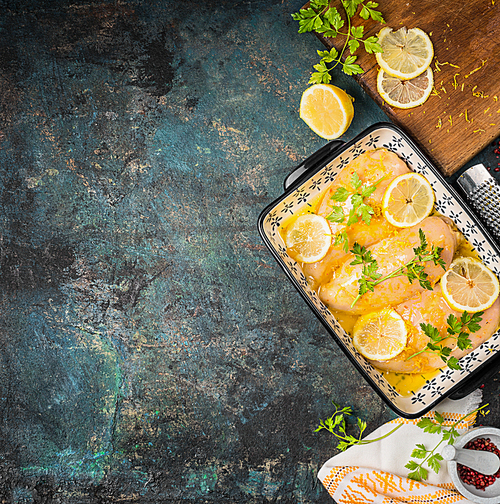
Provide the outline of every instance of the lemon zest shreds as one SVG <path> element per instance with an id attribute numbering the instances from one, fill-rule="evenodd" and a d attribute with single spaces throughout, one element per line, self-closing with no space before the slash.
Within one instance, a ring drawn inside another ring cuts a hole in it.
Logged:
<path id="1" fill-rule="evenodd" d="M 440 129 L 442 126 L 442 122 L 441 118 L 438 118 L 438 122 L 436 126 L 436 128 Z"/>
<path id="2" fill-rule="evenodd" d="M 460 68 L 459 66 L 451 63 L 447 62 L 440 63 L 440 62 L 436 60 L 435 63 L 435 70 L 437 71 L 441 71 L 441 70 L 440 66 L 444 66 L 447 65 L 457 69 Z"/>
<path id="3" fill-rule="evenodd" d="M 452 84 L 455 90 L 456 88 L 457 90 L 458 84 L 458 83 L 456 79 L 460 74 L 458 73 L 456 73 L 453 78 L 453 84 Z"/>
<path id="4" fill-rule="evenodd" d="M 486 64 L 487 60 L 486 58 L 485 60 L 481 60 L 481 65 L 478 67 L 472 70 L 469 74 L 465 75 L 465 78 L 468 78 L 469 76 L 482 69 L 485 64 Z"/>

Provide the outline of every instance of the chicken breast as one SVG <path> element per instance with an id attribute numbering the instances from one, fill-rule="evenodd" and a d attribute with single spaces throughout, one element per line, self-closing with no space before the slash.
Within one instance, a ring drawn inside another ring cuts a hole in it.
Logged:
<path id="1" fill-rule="evenodd" d="M 349 241 L 349 249 L 355 243 L 365 246 L 369 246 L 399 231 L 397 228 L 388 223 L 386 219 L 382 217 L 372 218 L 370 226 L 363 222 L 357 223 L 346 229 Z M 312 263 L 303 265 L 303 271 L 307 279 L 310 286 L 315 290 L 322 284 L 326 282 L 331 275 L 332 270 L 336 267 L 345 259 L 346 255 L 342 245 L 332 245 L 327 254 L 322 260 Z"/>
<path id="2" fill-rule="evenodd" d="M 373 245 L 398 229 L 386 221 L 381 213 L 382 199 L 386 189 L 394 178 L 410 171 L 404 161 L 400 159 L 398 155 L 386 149 L 376 149 L 364 153 L 352 161 L 341 170 L 322 198 L 316 213 L 326 218 L 330 215 L 334 206 L 339 206 L 343 209 L 346 221 L 352 206 L 349 198 L 344 202 L 336 202 L 331 199 L 339 188 L 344 188 L 350 191 L 354 190 L 351 185 L 353 174 L 356 173 L 363 185 L 370 186 L 377 184 L 376 190 L 364 201 L 376 211 L 369 225 L 362 221 L 346 228 L 346 223 L 340 223 L 330 222 L 330 227 L 334 236 L 346 230 L 349 241 L 349 249 L 356 242 L 364 246 Z M 346 255 L 342 245 L 332 245 L 326 257 L 319 262 L 303 265 L 303 271 L 312 288 L 316 289 L 330 272 Z"/>
<path id="3" fill-rule="evenodd" d="M 425 291 L 398 305 L 395 309 L 405 321 L 408 331 L 408 337 L 407 348 L 396 357 L 388 361 L 369 361 L 379 369 L 402 373 L 423 373 L 441 368 L 446 364 L 435 352 L 426 351 L 414 357 L 409 358 L 425 348 L 430 340 L 420 327 L 420 323 L 429 323 L 438 329 L 441 337 L 447 336 L 447 317 L 452 314 L 459 318 L 463 313 L 451 309 L 442 295 L 439 283 L 432 291 Z M 472 345 L 470 349 L 461 350 L 457 347 L 456 340 L 448 337 L 439 344 L 454 349 L 450 354 L 458 359 L 471 352 L 494 334 L 500 323 L 500 298 L 497 298 L 494 304 L 483 313 L 479 330 L 469 335 Z"/>
<path id="4" fill-rule="evenodd" d="M 356 303 L 353 307 L 351 305 L 358 295 L 359 289 L 358 281 L 361 277 L 363 265 L 352 265 L 355 256 L 350 252 L 337 269 L 333 271 L 332 280 L 322 287 L 319 292 L 320 299 L 333 310 L 356 314 L 360 314 L 390 306 L 395 306 L 425 290 L 415 279 L 411 284 L 406 275 L 387 279 L 375 286 L 374 291 L 365 293 Z M 378 263 L 378 271 L 383 277 L 393 272 L 414 258 L 415 254 L 413 249 L 420 246 L 419 229 L 424 232 L 430 250 L 432 246 L 443 248 L 441 255 L 447 269 L 452 261 L 457 243 L 457 237 L 446 220 L 436 216 L 430 216 L 415 226 L 401 230 L 398 234 L 386 238 L 367 248 Z M 429 261 L 424 264 L 429 281 L 433 286 L 441 277 L 445 271 L 441 266 Z"/>

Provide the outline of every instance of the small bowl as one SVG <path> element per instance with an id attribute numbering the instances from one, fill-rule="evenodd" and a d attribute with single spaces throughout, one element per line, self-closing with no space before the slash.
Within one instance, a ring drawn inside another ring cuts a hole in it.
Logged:
<path id="1" fill-rule="evenodd" d="M 448 461 L 448 471 L 453 483 L 458 491 L 467 499 L 478 504 L 496 504 L 500 503 L 500 477 L 491 485 L 482 490 L 478 489 L 471 485 L 465 484 L 459 477 L 456 461 Z M 462 448 L 470 441 L 479 438 L 489 438 L 493 444 L 500 448 L 500 429 L 491 427 L 477 427 L 460 436 L 454 444 L 454 448 Z"/>

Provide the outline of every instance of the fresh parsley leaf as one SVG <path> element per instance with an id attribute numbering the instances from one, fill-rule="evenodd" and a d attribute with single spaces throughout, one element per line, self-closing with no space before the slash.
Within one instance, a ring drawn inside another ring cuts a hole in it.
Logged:
<path id="1" fill-rule="evenodd" d="M 344 202 L 347 200 L 351 193 L 347 189 L 343 187 L 339 187 L 331 197 L 332 200 L 338 202 Z"/>
<path id="2" fill-rule="evenodd" d="M 379 182 L 379 180 L 375 185 L 371 186 L 363 186 L 360 193 L 363 199 L 366 198 L 370 197 L 376 189 Z"/>
<path id="3" fill-rule="evenodd" d="M 348 43 L 349 50 L 351 54 L 354 54 L 359 47 L 360 45 L 359 41 L 355 39 L 351 39 Z"/>
<path id="4" fill-rule="evenodd" d="M 447 365 L 450 369 L 456 370 L 460 370 L 462 369 L 456 357 L 452 356 L 446 361 Z"/>
<path id="5" fill-rule="evenodd" d="M 374 213 L 374 211 L 372 207 L 363 203 L 357 208 L 356 212 L 359 217 L 366 223 L 370 226 L 372 216 Z"/>
<path id="6" fill-rule="evenodd" d="M 346 11 L 347 15 L 351 18 L 355 15 L 359 5 L 362 3 L 362 0 L 342 0 L 342 3 Z"/>
<path id="7" fill-rule="evenodd" d="M 366 52 L 371 54 L 374 53 L 382 53 L 383 51 L 382 47 L 381 46 L 378 42 L 378 38 L 374 36 L 371 36 L 364 40 L 363 42 Z"/>
<path id="8" fill-rule="evenodd" d="M 370 16 L 373 20 L 378 21 L 383 23 L 385 22 L 381 13 L 380 12 L 375 10 L 376 7 L 378 7 L 378 3 L 370 1 L 365 5 L 363 5 L 360 15 L 363 19 L 367 20 Z"/>
<path id="9" fill-rule="evenodd" d="M 362 182 L 357 172 L 354 172 L 351 178 L 351 186 L 356 190 L 360 188 L 362 184 Z"/>
<path id="10" fill-rule="evenodd" d="M 335 7 L 331 7 L 325 14 L 325 20 L 326 18 L 333 27 L 334 27 L 337 32 L 344 26 L 344 21 L 341 16 L 337 9 Z"/>
<path id="11" fill-rule="evenodd" d="M 421 323 L 420 326 L 425 335 L 426 335 L 433 341 L 441 341 L 441 336 L 440 338 L 439 330 L 431 324 L 429 323 Z"/>
<path id="12" fill-rule="evenodd" d="M 415 450 L 414 448 L 411 454 L 411 457 L 417 458 L 421 459 L 426 457 L 427 453 L 428 453 L 423 444 L 417 444 Z"/>
<path id="13" fill-rule="evenodd" d="M 434 453 L 434 454 L 430 456 L 427 460 L 427 464 L 436 474 L 439 473 L 440 467 L 440 463 L 443 459 L 443 457 L 438 453 Z"/>
<path id="14" fill-rule="evenodd" d="M 351 29 L 351 33 L 354 38 L 357 39 L 361 38 L 363 35 L 364 30 L 364 26 L 360 25 L 362 26 L 352 26 Z"/>
<path id="15" fill-rule="evenodd" d="M 334 244 L 335 246 L 342 245 L 343 245 L 343 249 L 346 254 L 348 251 L 349 241 L 348 236 L 345 230 L 342 231 L 335 236 Z"/>
<path id="16" fill-rule="evenodd" d="M 360 74 L 365 73 L 359 64 L 354 64 L 357 58 L 356 56 L 351 55 L 346 58 L 344 63 L 343 64 L 343 70 L 347 75 Z"/>
<path id="17" fill-rule="evenodd" d="M 344 222 L 345 218 L 344 212 L 342 207 L 338 206 L 333 206 L 332 209 L 331 213 L 326 217 L 327 220 L 331 222 L 340 223 Z"/>

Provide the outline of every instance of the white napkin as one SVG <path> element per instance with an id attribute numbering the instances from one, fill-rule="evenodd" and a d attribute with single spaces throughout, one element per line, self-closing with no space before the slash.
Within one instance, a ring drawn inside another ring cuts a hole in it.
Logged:
<path id="1" fill-rule="evenodd" d="M 318 477 L 334 500 L 339 504 L 374 504 L 439 502 L 441 504 L 470 502 L 458 493 L 451 481 L 446 462 L 442 461 L 438 475 L 430 469 L 426 482 L 418 482 L 406 478 L 409 470 L 404 467 L 411 458 L 411 453 L 417 444 L 422 444 L 428 449 L 433 449 L 441 439 L 441 435 L 428 433 L 416 425 L 421 419 L 410 420 L 398 418 L 381 426 L 364 439 L 375 439 L 382 436 L 401 424 L 400 428 L 384 439 L 365 445 L 355 445 L 328 460 L 319 471 Z M 445 419 L 444 426 L 450 426 L 462 417 L 478 408 L 482 399 L 482 392 L 478 390 L 460 400 L 445 399 L 435 408 Z M 454 427 L 462 434 L 472 427 L 476 417 L 475 413 Z M 423 417 L 434 418 L 434 412 L 430 412 Z"/>

